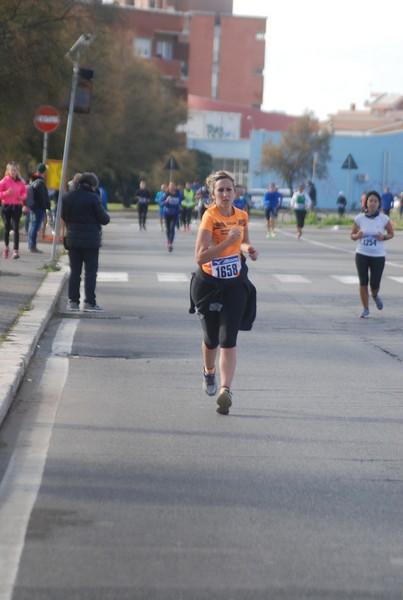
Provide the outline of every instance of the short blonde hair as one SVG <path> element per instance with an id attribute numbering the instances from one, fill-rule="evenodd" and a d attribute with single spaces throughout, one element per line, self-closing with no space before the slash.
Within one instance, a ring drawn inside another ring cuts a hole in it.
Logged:
<path id="1" fill-rule="evenodd" d="M 232 182 L 235 189 L 235 180 L 232 174 L 228 172 L 223 170 L 219 170 L 209 175 L 206 179 L 206 184 L 209 190 L 210 194 L 213 194 L 214 190 L 214 187 L 217 182 L 218 181 L 222 179 L 230 179 Z"/>

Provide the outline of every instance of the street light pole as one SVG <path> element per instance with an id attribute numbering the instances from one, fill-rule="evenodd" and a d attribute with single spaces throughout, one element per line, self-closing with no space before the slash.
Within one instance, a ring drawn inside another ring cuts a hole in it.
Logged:
<path id="1" fill-rule="evenodd" d="M 61 179 L 56 212 L 55 221 L 54 237 L 52 247 L 51 264 L 55 265 L 57 261 L 57 249 L 61 216 L 62 200 L 64 193 L 67 172 L 67 168 L 70 145 L 75 99 L 77 84 L 81 52 L 92 42 L 95 36 L 88 34 L 82 34 L 66 54 L 66 57 L 73 60 L 73 73 L 69 107 L 66 129 L 63 155 Z"/>
<path id="2" fill-rule="evenodd" d="M 252 172 L 251 168 L 252 164 L 252 153 L 254 133 L 254 123 L 253 118 L 250 114 L 246 118 L 246 119 L 249 124 L 249 137 L 248 135 L 249 143 L 249 149 L 248 172 L 248 177 L 247 188 L 250 189 L 251 187 Z"/>

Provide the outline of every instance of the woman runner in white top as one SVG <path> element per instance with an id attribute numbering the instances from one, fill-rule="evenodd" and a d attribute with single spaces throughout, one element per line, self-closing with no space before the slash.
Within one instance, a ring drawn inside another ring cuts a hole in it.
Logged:
<path id="1" fill-rule="evenodd" d="M 362 212 L 355 217 L 350 237 L 357 242 L 355 261 L 360 285 L 359 289 L 360 297 L 363 308 L 360 318 L 369 318 L 369 299 L 368 284 L 370 285 L 371 295 L 378 309 L 382 311 L 383 303 L 378 294 L 385 263 L 386 252 L 384 242 L 394 237 L 392 225 L 387 215 L 380 213 L 381 198 L 378 192 L 370 191 L 366 193 Z"/>

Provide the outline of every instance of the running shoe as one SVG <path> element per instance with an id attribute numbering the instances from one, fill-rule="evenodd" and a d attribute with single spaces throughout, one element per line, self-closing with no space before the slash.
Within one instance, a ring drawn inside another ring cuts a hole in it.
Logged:
<path id="1" fill-rule="evenodd" d="M 77 312 L 80 310 L 79 305 L 77 302 L 71 301 L 69 300 L 67 308 L 67 310 L 73 312 Z"/>
<path id="2" fill-rule="evenodd" d="M 215 373 L 211 374 L 206 373 L 204 369 L 203 370 L 203 389 L 207 395 L 212 396 L 216 395 L 217 389 L 217 385 L 216 380 Z"/>
<path id="3" fill-rule="evenodd" d="M 223 392 L 221 392 L 217 398 L 217 412 L 218 414 L 227 415 L 229 414 L 229 408 L 231 407 L 232 403 L 232 394 L 228 388 L 225 388 Z"/>
<path id="4" fill-rule="evenodd" d="M 7 247 L 5 247 L 3 253 L 3 257 L 4 259 L 8 259 L 9 257 L 9 248 Z"/>
<path id="5" fill-rule="evenodd" d="M 270 232 L 267 232 L 266 237 L 268 240 L 271 236 Z"/>
<path id="6" fill-rule="evenodd" d="M 88 303 L 84 303 L 84 312 L 95 312 L 93 313 L 102 312 L 105 310 L 96 304 L 92 305 Z"/>
<path id="7" fill-rule="evenodd" d="M 360 318 L 368 318 L 369 316 L 369 310 L 368 308 L 364 308 L 360 316 Z"/>
<path id="8" fill-rule="evenodd" d="M 374 301 L 378 310 L 382 310 L 383 308 L 383 303 L 380 297 L 378 295 L 372 299 L 374 300 Z"/>
<path id="9" fill-rule="evenodd" d="M 14 251 L 13 249 L 13 253 L 12 258 L 14 259 L 18 259 L 20 258 L 19 253 L 19 251 L 15 249 Z"/>
<path id="10" fill-rule="evenodd" d="M 173 247 L 170 243 L 168 246 L 168 251 L 171 252 L 173 251 Z"/>

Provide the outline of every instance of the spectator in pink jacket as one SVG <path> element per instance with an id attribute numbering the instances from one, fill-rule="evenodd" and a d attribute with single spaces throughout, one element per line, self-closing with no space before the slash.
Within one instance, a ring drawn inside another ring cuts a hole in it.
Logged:
<path id="1" fill-rule="evenodd" d="M 13 257 L 15 259 L 19 258 L 19 225 L 22 213 L 22 209 L 27 195 L 26 187 L 25 183 L 20 174 L 18 165 L 12 161 L 7 164 L 4 177 L 0 182 L 0 196 L 2 216 L 4 224 L 4 241 L 5 245 L 3 253 L 3 258 L 7 259 L 9 256 L 9 243 L 10 231 L 14 230 Z"/>

